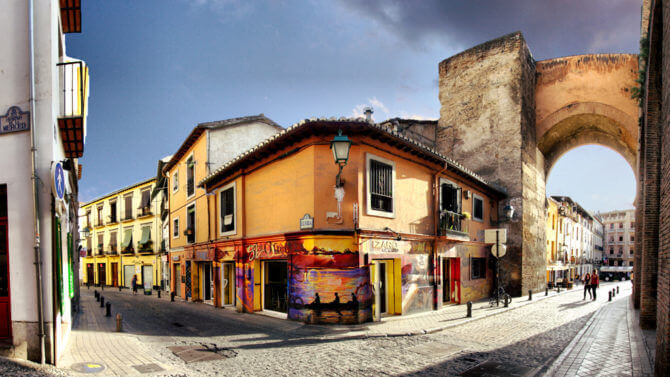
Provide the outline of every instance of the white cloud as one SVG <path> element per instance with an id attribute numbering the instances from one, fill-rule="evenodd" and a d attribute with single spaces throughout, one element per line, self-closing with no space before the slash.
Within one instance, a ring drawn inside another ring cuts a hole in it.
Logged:
<path id="1" fill-rule="evenodd" d="M 225 22 L 231 19 L 238 19 L 242 18 L 253 11 L 254 5 L 252 1 L 240 0 L 187 0 L 191 5 L 193 7 L 206 7 L 211 11 L 216 12 L 221 17 L 221 21 Z"/>
<path id="2" fill-rule="evenodd" d="M 364 117 L 364 109 L 367 107 L 371 107 L 373 110 L 373 121 L 374 119 L 374 112 L 380 111 L 384 113 L 388 118 L 389 110 L 384 104 L 384 103 L 379 100 L 376 97 L 368 98 L 367 103 L 356 105 L 352 111 L 352 116 L 355 118 L 360 117 Z"/>

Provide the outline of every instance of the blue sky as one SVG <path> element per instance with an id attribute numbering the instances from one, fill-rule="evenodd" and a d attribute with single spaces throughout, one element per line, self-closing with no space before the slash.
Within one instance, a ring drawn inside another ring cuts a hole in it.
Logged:
<path id="1" fill-rule="evenodd" d="M 545 1 L 531 0 L 482 1 L 439 1 L 363 0 L 309 1 L 173 0 L 82 1 L 83 33 L 67 35 L 67 54 L 88 62 L 91 76 L 90 108 L 80 198 L 83 202 L 156 174 L 157 160 L 174 152 L 196 123 L 262 113 L 285 127 L 310 116 L 353 116 L 368 104 L 374 107 L 376 121 L 396 116 L 407 117 L 438 118 L 437 66 L 439 61 L 476 44 L 521 29 L 536 60 L 567 55 L 602 52 L 636 52 L 639 36 L 640 0 Z M 557 164 L 548 180 L 547 193 L 570 195 L 590 210 L 602 210 L 631 205 L 635 186 L 629 166 L 615 153 L 600 147 L 582 147 L 568 153 Z M 614 176 L 627 177 L 606 188 L 602 186 Z"/>

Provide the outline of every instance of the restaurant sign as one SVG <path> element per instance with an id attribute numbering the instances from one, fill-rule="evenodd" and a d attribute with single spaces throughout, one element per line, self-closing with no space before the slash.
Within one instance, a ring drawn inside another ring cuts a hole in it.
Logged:
<path id="1" fill-rule="evenodd" d="M 300 220 L 300 229 L 303 230 L 309 229 L 313 229 L 314 225 L 314 218 L 308 214 L 305 214 Z"/>
<path id="2" fill-rule="evenodd" d="M 5 116 L 0 116 L 0 134 L 29 130 L 30 126 L 30 111 L 23 112 L 20 108 L 16 106 L 11 106 L 7 112 Z"/>

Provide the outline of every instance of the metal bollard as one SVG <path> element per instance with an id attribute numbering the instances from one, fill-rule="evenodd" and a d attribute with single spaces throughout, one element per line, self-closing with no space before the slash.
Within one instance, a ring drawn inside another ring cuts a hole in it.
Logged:
<path id="1" fill-rule="evenodd" d="M 169 301 L 174 302 L 175 300 L 174 301 L 175 297 L 175 292 L 173 292 L 175 291 L 171 292 L 171 300 Z"/>
<path id="2" fill-rule="evenodd" d="M 467 303 L 467 312 L 466 317 L 471 318 L 472 316 L 472 303 L 473 302 L 469 301 Z"/>
<path id="3" fill-rule="evenodd" d="M 161 296 L 161 290 L 159 290 L 161 289 L 157 290 L 157 296 L 160 300 Z"/>
<path id="4" fill-rule="evenodd" d="M 509 303 L 508 301 L 508 297 L 506 294 L 504 297 L 504 307 L 508 307 Z"/>
<path id="5" fill-rule="evenodd" d="M 530 290 L 528 291 L 529 301 L 532 301 L 532 290 Z"/>
<path id="6" fill-rule="evenodd" d="M 619 291 L 619 286 L 617 286 L 616 288 L 616 292 L 618 295 Z"/>
<path id="7" fill-rule="evenodd" d="M 101 284 L 101 290 L 104 291 L 104 284 Z"/>
<path id="8" fill-rule="evenodd" d="M 119 286 L 118 288 L 120 293 L 122 290 L 122 286 Z"/>
<path id="9" fill-rule="evenodd" d="M 105 316 L 108 317 L 112 316 L 111 315 L 111 302 L 107 302 L 106 305 L 106 312 Z"/>
<path id="10" fill-rule="evenodd" d="M 99 292 L 96 290 L 94 290 L 94 295 L 96 299 L 96 301 L 99 301 L 100 297 Z"/>
<path id="11" fill-rule="evenodd" d="M 102 295 L 100 298 L 100 307 L 104 307 L 104 298 Z"/>
<path id="12" fill-rule="evenodd" d="M 608 293 L 609 299 L 608 297 L 608 301 L 612 301 L 612 293 L 610 290 Z"/>
<path id="13" fill-rule="evenodd" d="M 547 286 L 545 289 L 545 296 L 548 296 L 549 289 Z"/>
<path id="14" fill-rule="evenodd" d="M 90 290 L 90 283 L 87 283 L 87 289 Z"/>
<path id="15" fill-rule="evenodd" d="M 116 316 L 116 332 L 121 332 L 122 330 L 122 317 L 120 313 L 119 312 Z"/>
<path id="16" fill-rule="evenodd" d="M 612 296 L 615 297 L 616 295 L 615 289 L 613 287 L 612 292 Z"/>
<path id="17" fill-rule="evenodd" d="M 560 293 L 560 285 L 557 285 L 557 293 Z"/>

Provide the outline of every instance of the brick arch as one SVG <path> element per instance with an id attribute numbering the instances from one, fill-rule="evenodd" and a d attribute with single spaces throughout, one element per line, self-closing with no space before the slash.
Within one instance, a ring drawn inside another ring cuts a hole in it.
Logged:
<path id="1" fill-rule="evenodd" d="M 573 149 L 582 145 L 595 144 L 608 147 L 619 153 L 628 163 L 637 177 L 637 156 L 638 144 L 636 119 L 616 108 L 605 104 L 594 102 L 585 102 L 567 105 L 546 117 L 537 126 L 537 130 L 545 130 L 542 134 L 538 136 L 538 149 L 544 154 L 545 172 L 546 177 L 559 158 L 564 154 Z"/>
<path id="2" fill-rule="evenodd" d="M 637 177 L 637 157 L 639 146 L 638 106 L 637 101 L 631 98 L 631 89 L 637 85 L 635 81 L 638 74 L 638 55 L 628 54 L 592 54 L 565 57 L 541 61 L 536 63 L 535 107 L 537 147 L 545 157 L 545 173 L 548 173 L 558 159 L 566 152 L 581 145 L 594 144 L 606 146 L 620 153 L 627 161 Z"/>

